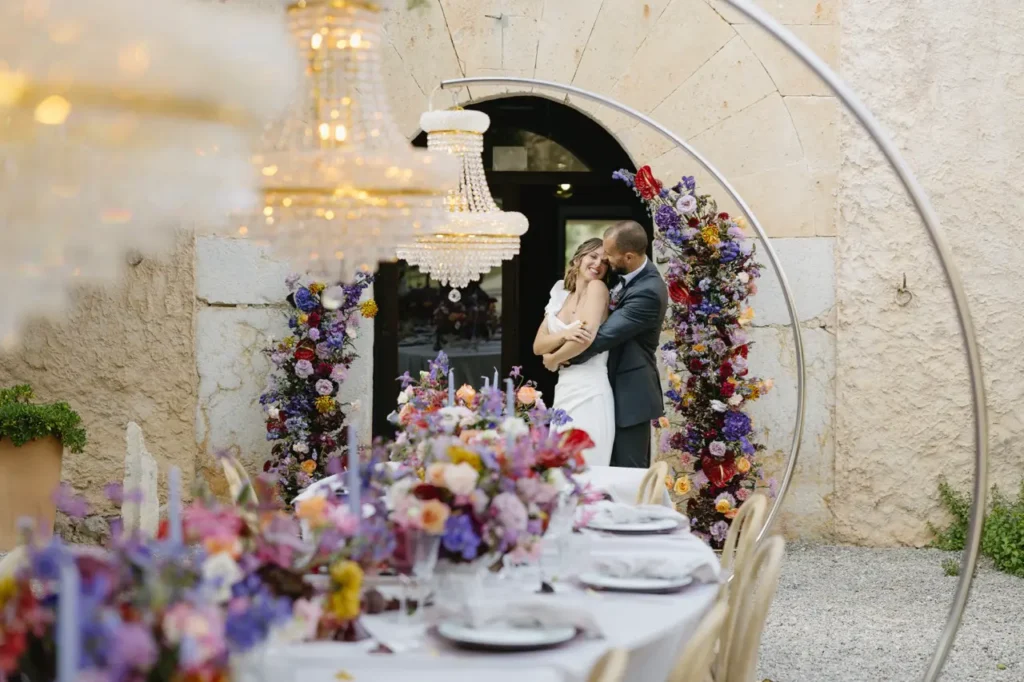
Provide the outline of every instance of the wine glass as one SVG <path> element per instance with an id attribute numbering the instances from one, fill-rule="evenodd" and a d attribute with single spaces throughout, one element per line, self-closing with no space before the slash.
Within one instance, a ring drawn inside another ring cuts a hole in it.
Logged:
<path id="1" fill-rule="evenodd" d="M 565 552 L 568 541 L 571 539 L 578 501 L 577 496 L 570 491 L 560 493 L 543 539 L 544 545 L 541 554 L 539 564 L 542 591 L 550 591 L 544 587 L 548 584 L 548 578 L 557 579 L 557 574 L 562 572 L 565 566 Z M 555 575 L 551 575 L 551 563 L 548 549 L 553 550 Z"/>
<path id="2" fill-rule="evenodd" d="M 421 618 L 427 596 L 433 586 L 434 576 L 441 544 L 441 536 L 429 533 L 421 529 L 408 529 L 405 534 L 406 564 L 408 572 L 405 576 L 406 581 L 411 583 L 413 596 L 417 603 L 416 614 L 417 621 Z M 408 612 L 407 608 L 403 609 Z"/>

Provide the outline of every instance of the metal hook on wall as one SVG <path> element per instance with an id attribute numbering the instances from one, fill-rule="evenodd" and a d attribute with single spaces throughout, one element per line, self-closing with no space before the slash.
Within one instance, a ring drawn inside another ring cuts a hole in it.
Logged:
<path id="1" fill-rule="evenodd" d="M 904 272 L 903 277 L 902 284 L 897 286 L 896 290 L 895 301 L 899 306 L 904 307 L 910 304 L 914 298 L 914 294 L 909 289 L 907 285 L 907 278 Z"/>

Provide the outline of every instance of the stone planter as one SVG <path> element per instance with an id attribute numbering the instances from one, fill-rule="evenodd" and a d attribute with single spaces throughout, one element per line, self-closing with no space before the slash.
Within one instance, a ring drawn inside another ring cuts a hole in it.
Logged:
<path id="1" fill-rule="evenodd" d="M 31 441 L 17 448 L 8 438 L 0 439 L 0 551 L 8 551 L 19 543 L 17 525 L 20 518 L 29 517 L 35 520 L 37 537 L 48 537 L 52 535 L 55 512 L 54 494 L 60 484 L 63 449 L 62 442 L 53 436 Z"/>

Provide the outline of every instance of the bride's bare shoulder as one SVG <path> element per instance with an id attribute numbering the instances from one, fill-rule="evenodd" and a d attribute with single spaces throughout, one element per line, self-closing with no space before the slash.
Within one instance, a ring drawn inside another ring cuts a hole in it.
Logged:
<path id="1" fill-rule="evenodd" d="M 603 280 L 595 279 L 589 282 L 587 286 L 587 296 L 605 297 L 609 297 L 609 290 L 607 285 Z"/>

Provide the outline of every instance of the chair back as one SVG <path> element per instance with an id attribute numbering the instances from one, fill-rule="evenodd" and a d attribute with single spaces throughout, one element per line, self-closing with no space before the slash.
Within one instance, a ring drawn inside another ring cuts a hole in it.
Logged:
<path id="1" fill-rule="evenodd" d="M 716 654 L 716 647 L 728 614 L 728 605 L 721 601 L 716 603 L 700 622 L 692 638 L 688 641 L 667 682 L 706 682 L 711 679 L 712 672 L 711 668 Z"/>
<path id="2" fill-rule="evenodd" d="M 743 564 L 746 559 L 752 552 L 757 538 L 764 526 L 768 507 L 768 498 L 761 493 L 754 493 L 740 507 L 736 516 L 731 523 L 722 552 L 721 563 L 722 568 L 726 573 L 736 571 L 738 566 Z"/>
<path id="3" fill-rule="evenodd" d="M 623 649 L 611 649 L 602 656 L 593 667 L 588 677 L 588 682 L 624 682 L 626 669 L 628 662 L 628 652 Z"/>
<path id="4" fill-rule="evenodd" d="M 665 480 L 668 475 L 668 464 L 664 461 L 658 461 L 653 463 L 644 476 L 638 489 L 636 501 L 636 505 L 647 504 L 661 504 L 664 494 L 664 490 Z"/>
<path id="5" fill-rule="evenodd" d="M 257 502 L 255 491 L 247 474 L 242 466 L 234 457 L 227 455 L 221 455 L 220 460 L 223 472 L 228 483 L 230 493 L 232 498 L 232 502 L 237 502 L 247 488 L 252 502 Z"/>
<path id="6" fill-rule="evenodd" d="M 719 664 L 725 664 L 717 670 L 716 680 L 723 682 L 751 682 L 756 672 L 761 639 L 769 610 L 776 593 L 780 576 L 785 543 L 781 536 L 772 536 L 764 540 L 744 567 L 739 569 L 739 584 L 732 586 L 741 595 L 736 605 L 738 616 L 730 636 L 731 647 L 726 660 L 719 659 Z"/>
<path id="7" fill-rule="evenodd" d="M 0 581 L 14 576 L 18 569 L 28 561 L 28 554 L 25 545 L 20 544 L 8 552 L 0 561 Z"/>

